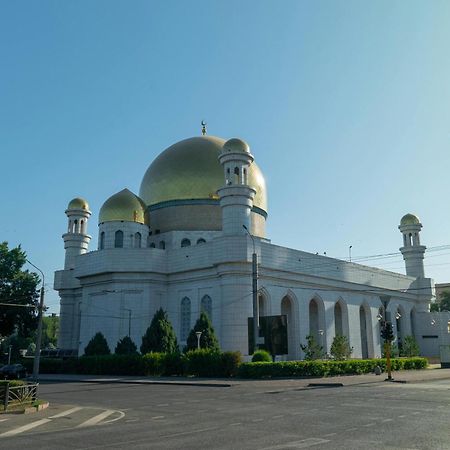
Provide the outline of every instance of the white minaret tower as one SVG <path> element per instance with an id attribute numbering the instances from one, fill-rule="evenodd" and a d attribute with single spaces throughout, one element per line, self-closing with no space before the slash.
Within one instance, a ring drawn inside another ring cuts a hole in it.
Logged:
<path id="1" fill-rule="evenodd" d="M 225 179 L 225 186 L 218 190 L 218 194 L 220 198 L 220 205 L 222 209 L 222 230 L 224 235 L 234 235 L 247 233 L 243 226 L 244 224 L 247 230 L 251 230 L 251 211 L 256 190 L 248 185 L 248 175 L 250 166 L 253 162 L 255 158 L 251 155 L 249 145 L 242 140 L 236 138 L 232 138 L 225 143 L 222 151 L 219 156 L 219 160 L 224 169 Z"/>
<path id="2" fill-rule="evenodd" d="M 64 268 L 65 270 L 74 268 L 75 257 L 87 252 L 89 243 L 91 236 L 87 234 L 87 222 L 91 214 L 87 201 L 81 198 L 76 198 L 69 202 L 67 209 L 65 212 L 68 218 L 68 231 L 63 236 L 65 252 L 65 261 Z"/>
<path id="3" fill-rule="evenodd" d="M 405 263 L 407 275 L 418 278 L 425 278 L 423 260 L 426 247 L 420 244 L 420 232 L 422 225 L 418 217 L 412 214 L 407 214 L 402 217 L 399 228 L 403 236 L 403 246 L 399 249 L 403 256 Z"/>

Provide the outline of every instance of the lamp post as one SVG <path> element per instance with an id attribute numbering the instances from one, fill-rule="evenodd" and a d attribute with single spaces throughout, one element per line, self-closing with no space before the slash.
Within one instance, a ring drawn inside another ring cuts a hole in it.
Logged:
<path id="1" fill-rule="evenodd" d="M 384 381 L 392 381 L 391 362 L 391 343 L 393 339 L 393 333 L 392 326 L 391 322 L 387 322 L 387 310 L 390 300 L 390 296 L 382 296 L 381 300 L 383 304 L 383 312 L 381 324 L 381 333 L 384 340 L 385 353 L 386 359 L 387 379 Z"/>
<path id="2" fill-rule="evenodd" d="M 200 347 L 200 340 L 202 333 L 201 331 L 197 331 L 196 333 L 197 339 L 197 348 L 199 351 Z"/>
<path id="3" fill-rule="evenodd" d="M 38 312 L 38 324 L 36 342 L 36 346 L 34 359 L 33 370 L 33 376 L 34 380 L 38 380 L 39 373 L 40 357 L 41 346 L 42 336 L 43 318 L 44 298 L 44 293 L 45 277 L 43 272 L 36 266 L 27 259 L 27 262 L 41 273 L 42 277 L 42 280 L 40 294 L 40 300 Z"/>
<path id="4" fill-rule="evenodd" d="M 253 247 L 252 262 L 252 286 L 253 308 L 253 318 L 254 324 L 253 328 L 254 346 L 254 352 L 258 349 L 259 331 L 259 308 L 257 295 L 258 289 L 258 284 L 257 261 L 257 257 L 254 238 L 250 233 L 247 227 L 244 224 L 243 227 L 252 240 Z"/>
<path id="5" fill-rule="evenodd" d="M 350 245 L 349 248 L 349 262 L 351 262 L 352 258 L 351 260 L 351 255 L 352 245 Z"/>

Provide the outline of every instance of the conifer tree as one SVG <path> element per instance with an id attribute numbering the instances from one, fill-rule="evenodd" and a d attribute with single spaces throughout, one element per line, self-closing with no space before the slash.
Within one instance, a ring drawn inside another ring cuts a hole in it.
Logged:
<path id="1" fill-rule="evenodd" d="M 142 354 L 153 352 L 173 353 L 178 351 L 178 345 L 176 336 L 172 325 L 167 316 L 167 314 L 161 307 L 155 314 L 150 325 L 142 339 L 142 344 L 140 349 Z"/>
<path id="2" fill-rule="evenodd" d="M 129 336 L 125 336 L 120 340 L 118 342 L 115 349 L 115 354 L 137 354 L 137 347 L 136 345 Z"/>
<path id="3" fill-rule="evenodd" d="M 196 332 L 201 332 L 200 343 L 200 348 L 213 350 L 214 351 L 220 351 L 218 340 L 216 336 L 210 320 L 207 314 L 203 311 L 202 311 L 199 318 L 196 323 L 194 327 L 190 332 L 187 339 L 187 344 L 185 348 L 185 351 L 193 350 L 197 349 L 198 341 L 197 337 Z"/>
<path id="4" fill-rule="evenodd" d="M 86 356 L 107 355 L 111 353 L 106 340 L 104 336 L 101 332 L 97 332 L 94 337 L 90 340 L 88 344 L 85 348 L 84 353 Z"/>

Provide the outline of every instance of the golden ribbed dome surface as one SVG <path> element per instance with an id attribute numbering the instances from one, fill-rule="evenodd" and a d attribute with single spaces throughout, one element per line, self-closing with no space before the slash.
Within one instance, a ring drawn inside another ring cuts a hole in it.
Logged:
<path id="1" fill-rule="evenodd" d="M 122 221 L 142 223 L 143 224 L 148 222 L 146 214 L 146 206 L 142 200 L 128 189 L 123 189 L 123 190 L 115 194 L 105 201 L 99 212 L 99 223 L 114 221 Z"/>
<path id="2" fill-rule="evenodd" d="M 415 225 L 420 224 L 420 220 L 418 216 L 410 213 L 409 213 L 405 215 L 404 215 L 401 220 L 400 225 Z"/>
<path id="3" fill-rule="evenodd" d="M 224 186 L 224 171 L 218 159 L 219 155 L 223 150 L 225 140 L 217 137 L 204 135 L 183 140 L 171 146 L 164 151 L 155 159 L 147 170 L 143 178 L 140 189 L 140 196 L 145 203 L 150 206 L 162 202 L 175 200 L 210 199 L 218 199 L 217 190 Z M 265 180 L 261 171 L 254 162 L 250 167 L 249 174 L 249 185 L 255 188 L 257 192 L 254 201 L 254 206 L 258 207 L 267 212 L 267 200 Z"/>
<path id="4" fill-rule="evenodd" d="M 89 210 L 89 206 L 87 201 L 85 199 L 78 197 L 73 199 L 69 202 L 67 209 L 69 210 L 78 209 L 82 209 L 87 211 Z"/>

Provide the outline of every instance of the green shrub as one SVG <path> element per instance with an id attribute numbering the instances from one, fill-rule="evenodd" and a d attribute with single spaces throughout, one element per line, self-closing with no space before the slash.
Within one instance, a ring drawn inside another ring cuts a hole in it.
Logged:
<path id="1" fill-rule="evenodd" d="M 309 334 L 306 338 L 307 342 L 306 346 L 301 344 L 300 346 L 302 350 L 305 354 L 305 360 L 314 360 L 321 359 L 325 357 L 325 353 L 322 346 L 319 345 L 316 341 L 314 336 Z"/>
<path id="2" fill-rule="evenodd" d="M 174 353 L 178 351 L 178 345 L 176 336 L 171 323 L 168 318 L 167 314 L 161 307 L 155 314 L 150 325 L 142 339 L 142 343 L 140 348 L 142 355 L 152 352 L 162 353 L 160 352 Z"/>
<path id="3" fill-rule="evenodd" d="M 190 332 L 187 339 L 187 344 L 184 350 L 186 352 L 190 350 L 196 350 L 198 346 L 198 340 L 196 332 L 201 332 L 200 341 L 200 349 L 209 349 L 218 353 L 220 350 L 219 344 L 210 320 L 207 314 L 203 311 L 201 311 L 200 316 L 193 328 Z"/>
<path id="4" fill-rule="evenodd" d="M 414 337 L 415 336 L 406 336 L 402 345 L 401 346 L 400 356 L 409 357 L 414 357 L 419 355 L 420 351 L 419 347 Z"/>
<path id="5" fill-rule="evenodd" d="M 235 352 L 229 351 L 221 353 L 221 363 L 220 376 L 227 377 L 233 377 L 237 376 L 240 364 L 242 363 L 242 356 L 240 352 Z"/>
<path id="6" fill-rule="evenodd" d="M 272 362 L 272 358 L 270 354 L 265 350 L 258 350 L 254 352 L 252 358 L 252 362 Z"/>
<path id="7" fill-rule="evenodd" d="M 106 340 L 104 336 L 101 332 L 98 332 L 89 342 L 85 348 L 83 353 L 87 356 L 102 355 L 108 355 L 111 353 Z"/>
<path id="8" fill-rule="evenodd" d="M 333 340 L 330 350 L 331 357 L 335 360 L 345 360 L 349 359 L 353 351 L 353 347 L 350 347 L 347 337 L 342 335 L 336 335 Z"/>
<path id="9" fill-rule="evenodd" d="M 239 368 L 238 375 L 243 378 L 265 378 L 288 377 L 308 377 L 317 376 L 319 377 L 358 374 L 371 373 L 378 364 L 384 370 L 386 370 L 386 359 L 370 359 L 364 360 L 326 361 L 327 360 L 304 361 L 274 362 L 276 363 L 262 362 L 242 363 Z M 426 368 L 427 364 L 427 359 L 417 357 L 415 358 L 395 358 L 391 360 L 393 370 L 414 370 Z"/>
<path id="10" fill-rule="evenodd" d="M 137 347 L 136 345 L 129 336 L 126 336 L 119 340 L 115 349 L 115 354 L 137 354 Z"/>
<path id="11" fill-rule="evenodd" d="M 184 373 L 187 375 L 191 375 L 203 377 L 215 377 L 221 375 L 221 353 L 217 351 L 209 349 L 198 349 L 186 352 L 184 360 Z"/>
<path id="12" fill-rule="evenodd" d="M 163 375 L 166 371 L 166 354 L 158 352 L 151 352 L 142 356 L 144 361 L 144 365 L 145 375 L 158 376 Z"/>

